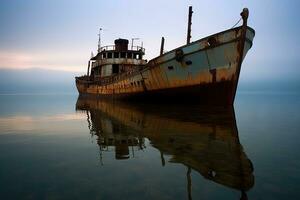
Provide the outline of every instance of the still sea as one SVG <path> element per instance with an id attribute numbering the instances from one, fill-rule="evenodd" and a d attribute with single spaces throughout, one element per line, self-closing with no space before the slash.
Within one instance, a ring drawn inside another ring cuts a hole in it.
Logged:
<path id="1" fill-rule="evenodd" d="M 0 199 L 140 199 L 290 199 L 299 199 L 300 185 L 300 95 L 292 93 L 283 94 L 281 93 L 239 92 L 233 108 L 215 107 L 204 107 L 199 105 L 151 104 L 116 102 L 82 98 L 75 94 L 22 94 L 0 95 Z"/>

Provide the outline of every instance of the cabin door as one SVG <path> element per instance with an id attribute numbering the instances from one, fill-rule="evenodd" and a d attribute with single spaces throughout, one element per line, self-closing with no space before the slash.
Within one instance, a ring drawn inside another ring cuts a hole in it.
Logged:
<path id="1" fill-rule="evenodd" d="M 112 67 L 112 73 L 115 74 L 119 73 L 119 64 L 113 64 Z"/>

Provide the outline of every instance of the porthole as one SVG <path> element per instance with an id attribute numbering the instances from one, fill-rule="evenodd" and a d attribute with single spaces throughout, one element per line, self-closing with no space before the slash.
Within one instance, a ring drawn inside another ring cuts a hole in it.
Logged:
<path id="1" fill-rule="evenodd" d="M 169 71 L 170 70 L 174 70 L 174 67 L 172 66 L 168 66 Z"/>
<path id="2" fill-rule="evenodd" d="M 214 46 L 218 43 L 217 42 L 216 38 L 212 37 L 211 37 L 207 40 L 207 44 L 210 48 L 210 46 Z"/>
<path id="3" fill-rule="evenodd" d="M 176 49 L 175 53 L 175 57 L 176 61 L 181 62 L 183 60 L 184 54 L 183 50 L 181 49 Z"/>
<path id="4" fill-rule="evenodd" d="M 187 60 L 185 63 L 187 64 L 185 65 L 191 65 L 192 63 L 192 61 L 191 60 Z"/>

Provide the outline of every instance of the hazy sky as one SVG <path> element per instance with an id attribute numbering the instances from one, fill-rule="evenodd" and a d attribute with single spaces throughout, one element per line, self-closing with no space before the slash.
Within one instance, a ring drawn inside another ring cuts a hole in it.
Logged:
<path id="1" fill-rule="evenodd" d="M 244 62 L 241 78 L 246 80 L 267 79 L 293 79 L 300 80 L 300 72 L 299 67 L 300 59 L 298 55 L 299 50 L 300 24 L 299 16 L 300 1 L 296 0 L 207 0 L 184 1 L 166 0 L 153 0 L 149 1 L 135 0 L 87 0 L 83 1 L 67 0 L 0 0 L 0 68 L 30 68 L 34 67 L 52 69 L 59 69 L 71 71 L 86 71 L 86 66 L 92 50 L 96 53 L 99 27 L 103 27 L 103 45 L 113 44 L 114 39 L 138 37 L 142 39 L 134 43 L 139 44 L 143 42 L 146 51 L 146 58 L 150 59 L 158 55 L 160 46 L 160 40 L 163 35 L 166 39 L 165 49 L 170 50 L 185 43 L 186 35 L 188 6 L 192 5 L 194 9 L 192 31 L 192 40 L 197 40 L 205 36 L 230 28 L 240 18 L 239 14 L 243 7 L 248 7 L 250 11 L 249 25 L 257 31 L 253 47 L 249 52 Z"/>

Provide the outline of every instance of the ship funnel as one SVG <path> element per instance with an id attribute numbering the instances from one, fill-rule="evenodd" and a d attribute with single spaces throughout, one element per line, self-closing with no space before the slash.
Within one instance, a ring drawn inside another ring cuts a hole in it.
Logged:
<path id="1" fill-rule="evenodd" d="M 118 51 L 127 51 L 128 49 L 128 45 L 129 41 L 127 39 L 123 39 L 119 38 L 120 39 L 117 39 L 114 41 L 115 45 L 115 50 Z"/>

